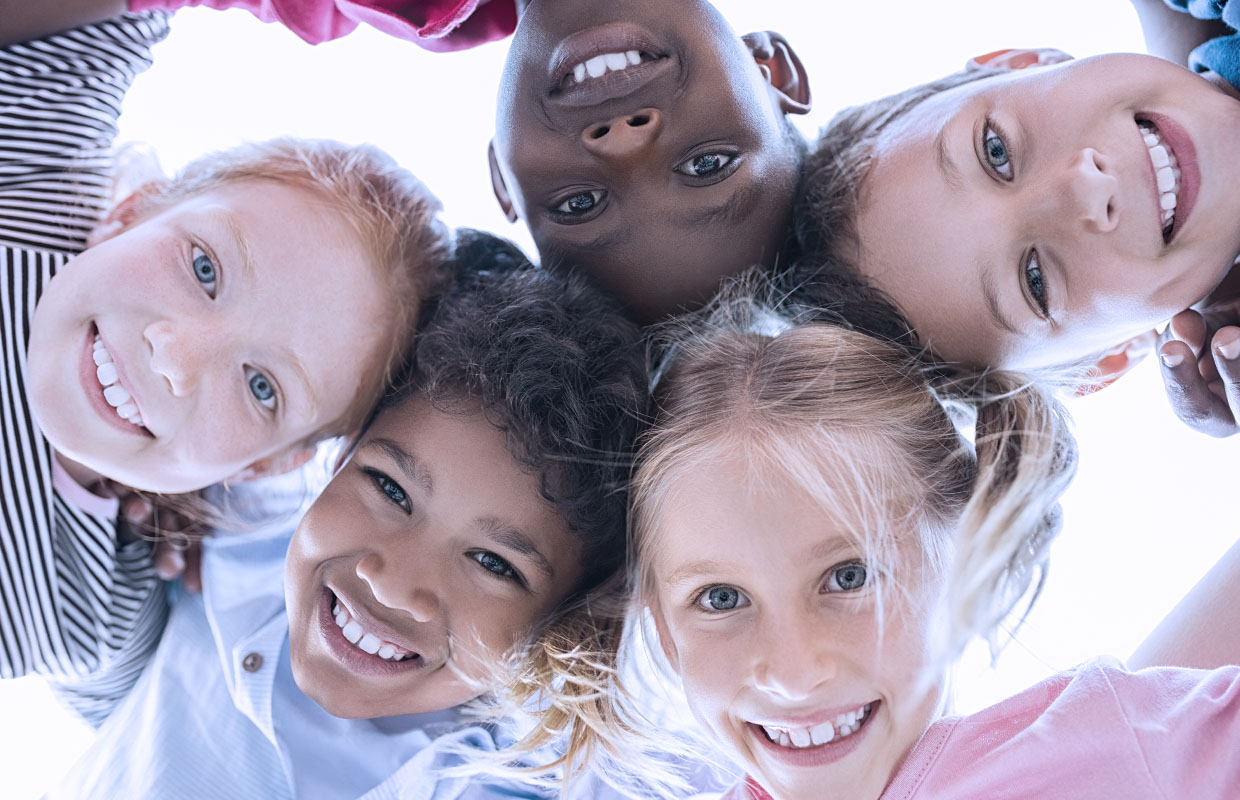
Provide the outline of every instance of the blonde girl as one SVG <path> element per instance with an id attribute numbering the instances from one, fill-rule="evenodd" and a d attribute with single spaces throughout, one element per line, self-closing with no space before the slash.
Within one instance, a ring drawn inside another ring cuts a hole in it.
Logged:
<path id="1" fill-rule="evenodd" d="M 76 709 L 97 724 L 136 677 L 162 626 L 166 605 L 151 565 L 149 544 L 123 535 L 117 527 L 118 495 L 134 489 L 170 494 L 192 492 L 219 482 L 282 472 L 303 463 L 319 440 L 359 430 L 404 354 L 421 300 L 437 288 L 448 248 L 437 201 L 416 178 L 374 148 L 289 139 L 251 145 L 199 159 L 173 179 L 147 183 L 109 210 L 116 117 L 128 83 L 149 64 L 149 50 L 168 30 L 163 15 L 130 15 L 0 49 L 0 149 L 4 163 L 0 194 L 0 266 L 2 281 L 4 475 L 0 476 L 0 595 L 7 611 L 0 629 L 0 678 L 39 672 L 62 680 Z"/>
<path id="2" fill-rule="evenodd" d="M 970 717 L 943 716 L 946 668 L 969 636 L 991 636 L 1024 596 L 1035 596 L 1048 545 L 1059 526 L 1058 499 L 1074 471 L 1075 448 L 1062 412 L 1053 399 L 1031 387 L 984 387 L 971 442 L 959 435 L 943 391 L 905 348 L 821 321 L 792 325 L 743 301 L 680 335 L 657 388 L 658 418 L 643 446 L 635 478 L 633 526 L 638 607 L 650 609 L 657 639 L 709 744 L 743 768 L 748 778 L 724 794 L 731 799 L 853 798 L 1109 797 L 1121 786 L 1125 797 L 1220 796 L 1237 778 L 1237 760 L 1209 742 L 1234 734 L 1240 722 L 1240 670 L 1128 672 L 1104 661 L 1086 664 Z"/>

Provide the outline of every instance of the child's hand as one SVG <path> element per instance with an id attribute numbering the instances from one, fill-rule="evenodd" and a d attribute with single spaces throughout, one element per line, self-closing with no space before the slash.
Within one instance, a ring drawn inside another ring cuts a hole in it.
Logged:
<path id="1" fill-rule="evenodd" d="M 1187 310 L 1175 316 L 1162 336 L 1159 353 L 1165 388 L 1175 414 L 1191 428 L 1211 436 L 1224 437 L 1240 432 L 1240 326 L 1240 302 L 1226 306 L 1216 306 L 1205 312 Z"/>
<path id="2" fill-rule="evenodd" d="M 189 592 L 201 592 L 201 548 L 202 526 L 176 511 L 154 502 L 149 498 L 121 487 L 115 487 L 120 503 L 119 537 L 123 540 L 145 539 L 153 541 L 152 560 L 157 574 L 162 580 L 170 581 L 180 577 Z"/>

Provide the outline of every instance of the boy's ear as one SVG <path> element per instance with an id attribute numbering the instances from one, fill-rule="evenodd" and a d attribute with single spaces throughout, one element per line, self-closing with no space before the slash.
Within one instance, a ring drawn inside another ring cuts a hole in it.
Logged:
<path id="1" fill-rule="evenodd" d="M 488 144 L 488 158 L 493 192 L 501 208 L 509 222 L 514 223 L 518 221 L 518 216 L 497 159 L 494 140 Z"/>
<path id="2" fill-rule="evenodd" d="M 1104 351 L 1093 366 L 1089 380 L 1076 388 L 1076 396 L 1085 396 L 1109 386 L 1138 364 L 1155 349 L 1158 339 L 1157 331 L 1151 330 Z"/>
<path id="3" fill-rule="evenodd" d="M 781 107 L 784 113 L 805 114 L 811 110 L 812 101 L 808 76 L 801 61 L 791 46 L 781 34 L 771 31 L 746 33 L 742 38 L 763 75 L 779 96 Z"/>
<path id="4" fill-rule="evenodd" d="M 1044 66 L 1073 60 L 1073 56 L 1054 48 L 1010 49 L 999 50 L 972 58 L 965 64 L 965 71 L 971 72 L 983 68 L 990 68 L 1008 70 L 1016 70 L 1036 66 Z"/>
<path id="5" fill-rule="evenodd" d="M 127 196 L 108 213 L 98 225 L 88 233 L 86 241 L 87 248 L 92 247 L 124 231 L 142 217 L 147 210 L 150 199 L 165 187 L 165 181 L 150 181 L 141 185 Z"/>
<path id="6" fill-rule="evenodd" d="M 232 476 L 229 480 L 239 482 L 274 476 L 293 471 L 308 462 L 315 454 L 316 448 L 312 446 L 294 446 L 274 455 L 262 458 Z"/>

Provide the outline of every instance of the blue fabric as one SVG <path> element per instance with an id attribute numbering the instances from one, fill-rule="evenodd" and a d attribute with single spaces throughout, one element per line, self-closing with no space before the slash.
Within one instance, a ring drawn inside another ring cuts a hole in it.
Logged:
<path id="1" fill-rule="evenodd" d="M 103 726 L 94 745 L 50 797 L 134 800 L 241 798 L 343 798 L 429 800 L 482 800 L 486 798 L 545 798 L 550 794 L 535 787 L 496 779 L 445 777 L 438 773 L 463 761 L 456 749 L 493 751 L 497 736 L 490 727 L 466 723 L 458 709 L 377 720 L 350 720 L 333 717 L 296 688 L 288 658 L 288 626 L 283 593 L 284 558 L 296 521 L 286 514 L 283 521 L 244 535 L 219 535 L 204 543 L 202 595 L 178 594 L 157 653 L 135 689 Z M 300 482 L 284 491 L 264 481 L 263 499 L 296 507 L 307 492 Z M 255 653 L 263 659 L 260 668 L 248 672 L 241 664 Z"/>
<path id="2" fill-rule="evenodd" d="M 1209 70 L 1216 72 L 1234 86 L 1240 89 L 1240 33 L 1213 39 L 1204 43 L 1192 51 L 1189 58 L 1189 66 L 1199 72 Z M 1163 0 L 1171 7 L 1190 14 L 1200 19 L 1219 19 L 1234 30 L 1240 30 L 1240 3 L 1230 3 L 1226 0 Z"/>

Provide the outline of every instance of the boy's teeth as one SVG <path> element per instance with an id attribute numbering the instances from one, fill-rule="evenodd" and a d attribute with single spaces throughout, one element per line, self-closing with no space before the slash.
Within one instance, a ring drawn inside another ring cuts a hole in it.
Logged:
<path id="1" fill-rule="evenodd" d="M 97 367 L 96 376 L 103 390 L 104 398 L 116 411 L 119 417 L 140 427 L 144 426 L 137 407 L 133 402 L 131 394 L 118 383 L 119 376 L 111 355 L 96 334 L 93 344 L 93 360 Z"/>
<path id="2" fill-rule="evenodd" d="M 345 608 L 338 600 L 334 600 L 331 612 L 345 639 L 362 651 L 389 661 L 397 662 L 412 658 L 415 654 L 365 631 L 359 623 L 354 620 Z"/>
<path id="3" fill-rule="evenodd" d="M 587 78 L 598 78 L 612 71 L 620 71 L 630 66 L 635 66 L 642 63 L 641 51 L 636 50 L 610 53 L 598 55 L 574 66 L 571 75 L 575 83 L 583 83 Z"/>
<path id="4" fill-rule="evenodd" d="M 871 710 L 872 705 L 868 704 L 854 711 L 842 713 L 833 721 L 826 721 L 809 728 L 788 728 L 764 725 L 762 727 L 769 740 L 783 747 L 798 749 L 821 745 L 840 740 L 850 735 L 859 729 Z"/>

